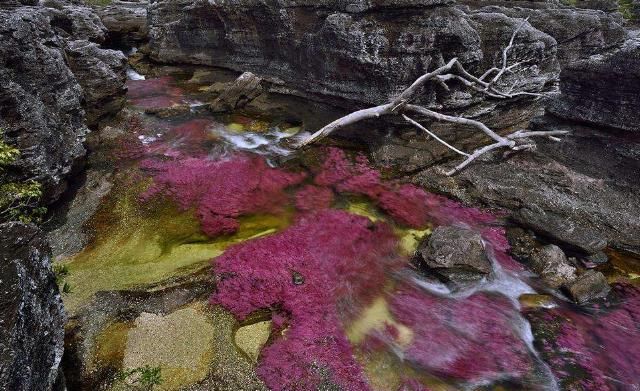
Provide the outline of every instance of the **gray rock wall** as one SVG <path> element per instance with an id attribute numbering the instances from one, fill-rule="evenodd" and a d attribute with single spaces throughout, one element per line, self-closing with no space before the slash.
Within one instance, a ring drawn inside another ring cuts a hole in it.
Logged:
<path id="1" fill-rule="evenodd" d="M 0 390 L 21 391 L 50 390 L 56 379 L 63 351 L 65 314 L 63 310 L 62 303 L 51 267 L 51 258 L 50 249 L 42 232 L 36 227 L 19 223 L 8 223 L 0 225 L 0 301 Z"/>

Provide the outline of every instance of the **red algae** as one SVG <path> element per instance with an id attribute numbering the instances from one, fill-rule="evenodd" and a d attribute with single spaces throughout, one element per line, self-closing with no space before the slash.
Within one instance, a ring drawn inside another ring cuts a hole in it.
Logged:
<path id="1" fill-rule="evenodd" d="M 262 158 L 241 155 L 237 155 L 225 160 L 213 160 L 206 157 L 196 157 L 183 158 L 179 156 L 168 160 L 147 159 L 141 162 L 141 168 L 152 175 L 154 183 L 141 197 L 146 200 L 159 194 L 171 197 L 183 211 L 194 207 L 203 232 L 211 237 L 235 232 L 238 227 L 238 218 L 243 215 L 255 213 L 276 213 L 287 203 L 288 199 L 285 189 L 302 181 L 306 175 L 301 173 L 292 173 L 268 167 Z"/>
<path id="2" fill-rule="evenodd" d="M 369 389 L 361 368 L 354 358 L 343 328 L 343 321 L 354 314 L 382 291 L 387 274 L 399 261 L 393 256 L 397 242 L 390 228 L 384 223 L 375 224 L 363 217 L 336 210 L 327 210 L 303 216 L 292 226 L 281 233 L 236 245 L 214 260 L 214 269 L 218 279 L 217 289 L 211 299 L 212 304 L 221 305 L 242 320 L 256 310 L 270 309 L 273 313 L 274 327 L 284 331 L 261 351 L 257 372 L 271 390 L 309 390 L 332 385 L 355 391 Z"/>
<path id="3" fill-rule="evenodd" d="M 617 284 L 612 287 L 619 302 L 593 306 L 588 313 L 578 313 L 570 308 L 558 308 L 535 311 L 529 314 L 537 345 L 559 381 L 562 389 L 595 391 L 604 390 L 640 390 L 640 315 L 640 290 L 630 285 Z"/>
<path id="4" fill-rule="evenodd" d="M 296 193 L 295 200 L 297 209 L 301 211 L 316 211 L 329 208 L 333 202 L 334 196 L 332 190 L 324 187 L 319 187 L 311 185 L 307 185 L 301 189 Z"/>
<path id="5" fill-rule="evenodd" d="M 518 324 L 519 313 L 507 298 L 495 294 L 477 293 L 464 299 L 444 298 L 416 288 L 404 286 L 392 296 L 390 310 L 396 320 L 412 329 L 414 333 L 413 342 L 405 352 L 405 358 L 414 364 L 437 375 L 474 384 L 506 378 L 518 379 L 527 374 L 532 368 L 532 360 L 526 344 L 521 338 L 514 325 Z"/>
<path id="6" fill-rule="evenodd" d="M 132 104 L 143 109 L 157 109 L 166 108 L 181 103 L 184 97 L 184 91 L 173 85 L 173 79 L 167 75 L 163 77 L 141 80 L 128 80 L 126 84 L 128 90 L 127 97 Z"/>

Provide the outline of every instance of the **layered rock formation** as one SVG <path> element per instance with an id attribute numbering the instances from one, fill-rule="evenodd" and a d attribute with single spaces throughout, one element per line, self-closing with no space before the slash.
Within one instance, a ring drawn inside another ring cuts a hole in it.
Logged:
<path id="1" fill-rule="evenodd" d="M 611 127 L 634 132 L 640 131 L 640 65 L 640 38 L 627 40 L 620 50 L 605 54 L 596 55 L 584 60 L 570 65 L 563 71 L 560 83 L 562 94 L 548 109 L 554 114 L 572 121 L 588 123 L 598 126 Z"/>
<path id="2" fill-rule="evenodd" d="M 99 117 L 117 112 L 123 104 L 125 73 L 125 65 L 122 54 L 101 49 L 88 41 L 101 42 L 105 37 L 106 30 L 97 16 L 89 8 L 67 5 L 57 8 L 35 7 L 11 7 L 3 5 L 0 9 L 0 124 L 3 129 L 8 143 L 17 147 L 21 152 L 20 158 L 4 173 L 10 181 L 33 179 L 43 184 L 47 201 L 56 200 L 66 187 L 64 177 L 70 173 L 84 155 L 83 141 L 88 130 L 85 120 L 85 108 L 89 113 L 89 125 L 94 126 Z"/>
<path id="3" fill-rule="evenodd" d="M 36 227 L 19 223 L 8 223 L 0 225 L 0 319 L 0 389 L 17 391 L 50 390 L 58 375 L 58 368 L 62 357 L 64 337 L 63 329 L 65 318 L 61 300 L 51 267 L 50 249 L 42 232 Z"/>
<path id="4" fill-rule="evenodd" d="M 260 76 L 280 79 L 290 88 L 323 100 L 343 103 L 345 99 L 350 106 L 384 103 L 425 72 L 456 56 L 473 70 L 480 71 L 500 57 L 500 49 L 506 45 L 513 31 L 521 24 L 520 20 L 493 13 L 480 13 L 469 16 L 446 1 L 397 2 L 387 1 L 346 3 L 334 0 L 261 2 L 248 0 L 227 2 L 195 2 L 188 0 L 161 0 L 149 5 L 149 31 L 151 58 L 161 62 L 199 64 L 225 67 L 240 71 L 251 71 Z M 556 40 L 526 24 L 518 37 L 514 52 L 520 57 L 528 57 L 532 64 L 517 78 L 518 87 L 538 91 L 553 82 L 558 71 L 554 56 Z M 449 107 L 464 107 L 478 102 L 471 97 L 462 95 L 450 96 Z"/>

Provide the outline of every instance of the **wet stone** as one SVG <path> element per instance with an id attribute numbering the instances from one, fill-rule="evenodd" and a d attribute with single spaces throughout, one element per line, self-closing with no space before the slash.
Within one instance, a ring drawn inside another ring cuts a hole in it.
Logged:
<path id="1" fill-rule="evenodd" d="M 570 264 L 561 248 L 554 245 L 547 245 L 532 255 L 530 259 L 531 268 L 535 272 L 551 287 L 557 288 L 564 284 L 571 282 L 576 278 L 575 274 L 576 268 Z"/>
<path id="2" fill-rule="evenodd" d="M 454 226 L 443 226 L 435 228 L 429 239 L 422 242 L 418 249 L 419 265 L 424 267 L 428 270 L 434 272 L 441 278 L 447 281 L 463 283 L 479 279 L 488 274 L 492 271 L 492 265 L 485 252 L 481 235 L 468 229 Z"/>
<path id="3" fill-rule="evenodd" d="M 589 270 L 580 276 L 573 282 L 566 286 L 567 291 L 573 300 L 580 304 L 583 304 L 595 299 L 606 297 L 610 291 L 610 287 L 604 275 L 600 272 Z"/>

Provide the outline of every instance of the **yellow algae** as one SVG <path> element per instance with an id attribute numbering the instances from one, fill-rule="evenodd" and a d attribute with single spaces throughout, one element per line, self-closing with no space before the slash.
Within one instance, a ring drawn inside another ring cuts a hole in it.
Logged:
<path id="1" fill-rule="evenodd" d="M 414 255 L 419 245 L 423 238 L 431 234 L 432 230 L 429 228 L 421 230 L 413 229 L 396 229 L 396 235 L 400 237 L 400 241 L 399 245 L 400 249 L 402 255 L 409 256 Z"/>
<path id="2" fill-rule="evenodd" d="M 356 355 L 357 360 L 361 363 L 369 384 L 374 391 L 398 390 L 406 379 L 415 379 L 423 385 L 431 390 L 438 391 L 451 391 L 459 389 L 450 385 L 437 378 L 415 370 L 408 364 L 389 352 L 363 353 L 359 351 Z"/>
<path id="3" fill-rule="evenodd" d="M 64 295 L 64 301 L 67 311 L 72 315 L 98 291 L 128 289 L 162 281 L 174 277 L 189 274 L 208 266 L 210 260 L 220 255 L 229 245 L 273 233 L 289 225 L 292 212 L 288 209 L 280 215 L 256 215 L 241 218 L 237 234 L 210 239 L 201 233 L 200 226 L 192 211 L 181 212 L 169 201 L 161 199 L 141 205 L 137 197 L 140 188 L 120 189 L 114 197 L 115 201 L 105 205 L 93 221 L 97 235 L 95 241 L 79 254 L 62 261 L 70 271 L 64 280 L 71 288 L 71 292 Z"/>
<path id="4" fill-rule="evenodd" d="M 369 218 L 372 222 L 376 222 L 384 219 L 381 215 L 371 203 L 366 201 L 358 200 L 350 200 L 345 205 L 344 209 L 350 213 L 357 215 L 363 216 Z"/>
<path id="5" fill-rule="evenodd" d="M 554 298 L 548 295 L 534 294 L 522 294 L 518 299 L 520 304 L 524 307 L 535 308 L 539 307 L 544 308 L 551 308 L 556 306 Z"/>
<path id="6" fill-rule="evenodd" d="M 269 130 L 269 122 L 260 120 L 254 120 L 249 123 L 249 124 L 247 128 L 248 131 L 255 132 L 264 132 L 268 130 Z"/>
<path id="7" fill-rule="evenodd" d="M 300 126 L 297 126 L 293 127 L 289 127 L 282 130 L 282 132 L 288 135 L 292 136 L 297 134 L 301 131 L 301 127 Z"/>
<path id="8" fill-rule="evenodd" d="M 161 368 L 162 382 L 155 390 L 176 390 L 203 380 L 209 373 L 209 368 L 213 357 L 215 325 L 206 312 L 206 303 L 196 303 L 167 315 L 143 313 L 135 320 L 134 327 L 128 331 L 123 360 L 123 369 L 141 368 L 145 366 Z"/>
<path id="9" fill-rule="evenodd" d="M 395 320 L 389 310 L 387 300 L 383 297 L 379 297 L 373 301 L 371 305 L 363 311 L 359 318 L 352 322 L 346 330 L 347 336 L 350 342 L 356 345 L 362 342 L 369 333 L 375 330 L 380 330 L 389 325 L 395 327 L 398 331 L 398 337 L 397 342 L 399 346 L 404 347 L 409 346 L 413 339 L 413 331 Z"/>
<path id="10" fill-rule="evenodd" d="M 250 358 L 253 362 L 257 362 L 260 351 L 269 339 L 272 327 L 272 323 L 270 320 L 266 320 L 243 326 L 236 330 L 234 338 L 236 346 Z"/>
<path id="11" fill-rule="evenodd" d="M 243 124 L 237 123 L 231 123 L 227 125 L 226 126 L 227 130 L 231 132 L 238 133 L 242 132 L 245 130 L 245 126 Z"/>
<path id="12" fill-rule="evenodd" d="M 96 337 L 96 359 L 100 367 L 108 365 L 117 366 L 123 358 L 128 332 L 131 327 L 131 324 L 124 322 L 118 322 L 111 324 Z"/>

